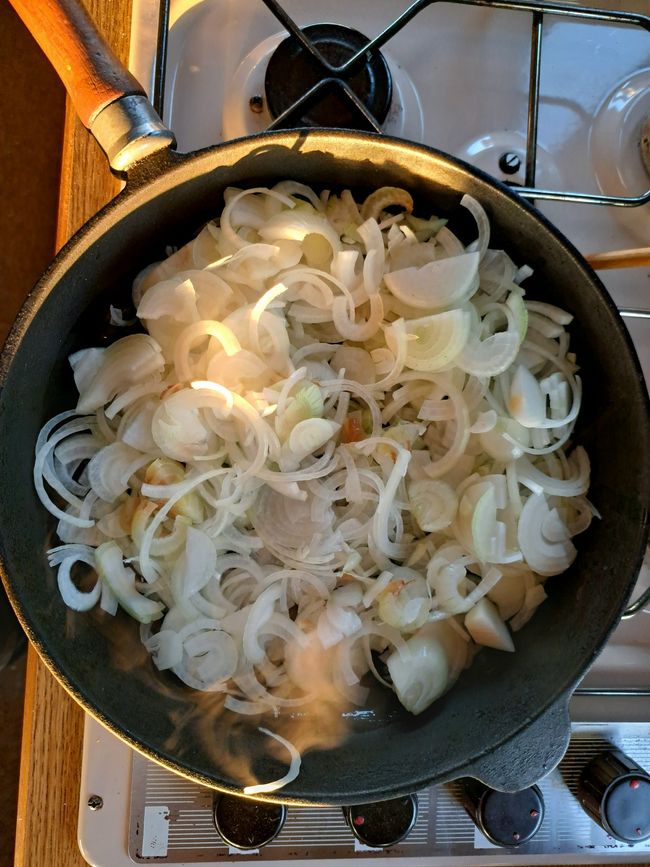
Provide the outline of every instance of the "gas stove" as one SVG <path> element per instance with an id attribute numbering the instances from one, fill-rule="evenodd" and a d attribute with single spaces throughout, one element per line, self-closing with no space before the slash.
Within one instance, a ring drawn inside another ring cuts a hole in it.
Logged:
<path id="1" fill-rule="evenodd" d="M 281 9 L 271 0 L 134 0 L 130 68 L 148 89 L 177 137 L 181 152 L 275 127 L 322 123 L 331 113 L 351 124 L 428 144 L 457 156 L 520 189 L 583 253 L 648 245 L 650 238 L 650 179 L 638 149 L 642 125 L 650 115 L 650 19 L 560 5 L 482 0 L 406 4 L 398 0 L 283 0 Z M 227 803 L 219 805 L 212 792 L 163 769 L 135 753 L 90 718 L 86 722 L 78 839 L 85 858 L 96 867 L 118 867 L 135 863 L 214 864 L 229 860 L 244 864 L 268 860 L 304 865 L 345 865 L 373 860 L 389 865 L 650 862 L 650 839 L 622 843 L 613 807 L 620 796 L 626 814 L 630 792 L 649 795 L 650 781 L 636 766 L 650 770 L 650 609 L 641 604 L 636 615 L 623 621 L 571 699 L 572 739 L 562 764 L 518 801 L 507 848 L 488 806 L 490 794 L 459 782 L 430 789 L 376 817 L 370 806 L 347 816 L 337 807 L 292 808 L 258 820 L 248 849 L 226 826 Z M 646 377 L 650 376 L 650 271 L 639 268 L 601 273 L 632 334 Z M 294 22 L 306 31 L 331 68 L 350 64 L 351 94 L 332 74 L 322 83 L 308 45 L 286 40 Z M 600 786 L 612 809 L 610 833 L 594 822 L 580 803 L 589 785 Z M 650 836 L 650 811 L 647 807 L 627 836 Z M 298 69 L 309 84 L 306 97 L 294 90 Z M 643 567 L 636 594 L 650 586 L 650 569 Z M 380 838 L 397 820 L 392 847 Z M 596 764 L 580 790 L 579 777 L 594 759 Z M 368 55 L 363 47 L 380 36 Z"/>

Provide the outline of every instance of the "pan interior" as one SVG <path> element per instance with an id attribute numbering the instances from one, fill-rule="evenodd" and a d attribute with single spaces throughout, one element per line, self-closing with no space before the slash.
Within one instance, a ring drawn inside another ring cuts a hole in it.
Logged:
<path id="1" fill-rule="evenodd" d="M 427 782 L 448 779 L 506 741 L 571 688 L 605 642 L 634 583 L 645 539 L 650 465 L 647 399 L 640 369 L 620 319 L 601 285 L 550 226 L 505 190 L 457 162 L 429 150 L 383 139 L 342 133 L 280 134 L 231 143 L 187 158 L 176 158 L 161 172 L 145 171 L 66 248 L 28 301 L 5 350 L 1 403 L 0 524 L 4 578 L 15 606 L 42 655 L 85 707 L 134 745 L 177 770 L 218 787 L 237 790 L 245 767 L 260 779 L 275 779 L 286 771 L 286 754 L 268 755 L 257 721 L 220 712 L 220 698 L 193 692 L 153 666 L 139 642 L 137 625 L 126 617 L 71 613 L 62 603 L 44 552 L 54 541 L 54 522 L 38 503 L 32 484 L 34 441 L 44 420 L 77 402 L 66 356 L 76 349 L 111 338 L 98 325 L 100 312 L 127 294 L 134 275 L 149 262 L 164 257 L 165 246 L 182 244 L 221 209 L 223 188 L 295 179 L 319 189 L 350 188 L 360 196 L 384 184 L 406 187 L 415 197 L 417 214 L 449 216 L 451 228 L 469 241 L 474 229 L 458 202 L 466 191 L 481 201 L 492 220 L 492 247 L 506 249 L 518 265 L 529 263 L 536 273 L 526 284 L 528 296 L 556 303 L 573 313 L 572 344 L 580 363 L 584 386 L 583 409 L 574 439 L 585 446 L 593 463 L 590 498 L 603 516 L 578 541 L 579 555 L 572 569 L 548 583 L 550 597 L 516 639 L 516 654 L 484 650 L 451 692 L 420 717 L 410 717 L 386 692 L 377 693 L 370 709 L 353 713 L 346 720 L 347 737 L 332 748 L 307 752 L 299 778 L 280 793 L 283 800 L 352 804 L 414 791 Z M 325 722 L 307 712 L 295 720 L 316 732 Z"/>

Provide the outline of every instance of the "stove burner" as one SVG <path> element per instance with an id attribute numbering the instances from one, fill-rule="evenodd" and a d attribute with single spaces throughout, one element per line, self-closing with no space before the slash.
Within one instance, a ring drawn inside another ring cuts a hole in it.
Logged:
<path id="1" fill-rule="evenodd" d="M 278 835 L 285 822 L 287 811 L 284 805 L 256 801 L 230 795 L 221 795 L 215 799 L 213 815 L 216 829 L 226 844 L 234 848 L 245 850 L 258 849 L 267 844 Z"/>
<path id="2" fill-rule="evenodd" d="M 407 836 L 416 822 L 418 809 L 418 804 L 416 795 L 411 795 L 386 801 L 344 808 L 343 812 L 349 827 L 360 842 L 374 848 L 386 848 L 397 844 Z"/>
<path id="3" fill-rule="evenodd" d="M 648 118 L 650 114 L 650 69 L 644 69 L 622 80 L 602 103 L 597 111 L 590 131 L 589 144 L 591 157 L 600 190 L 607 195 L 640 195 L 648 189 L 648 173 L 644 158 L 643 136 L 648 134 Z"/>
<path id="4" fill-rule="evenodd" d="M 368 51 L 354 66 L 344 72 L 340 68 L 368 44 L 368 39 L 356 30 L 338 24 L 316 24 L 307 26 L 302 31 L 317 51 L 321 58 L 311 54 L 294 36 L 290 36 L 279 45 L 269 60 L 265 77 L 265 93 L 271 115 L 280 121 L 275 128 L 289 128 L 297 126 L 318 126 L 374 130 L 373 117 L 379 125 L 385 120 L 391 103 L 392 81 L 387 62 L 379 50 Z"/>

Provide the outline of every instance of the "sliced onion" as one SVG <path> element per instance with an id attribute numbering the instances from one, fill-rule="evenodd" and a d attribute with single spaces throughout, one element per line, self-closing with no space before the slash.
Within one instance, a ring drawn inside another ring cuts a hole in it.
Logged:
<path id="1" fill-rule="evenodd" d="M 405 363 L 411 369 L 423 371 L 434 371 L 441 370 L 454 361 L 467 342 L 470 333 L 471 321 L 470 313 L 463 309 L 455 309 L 413 320 L 408 320 L 405 324 L 408 342 Z M 386 339 L 390 349 L 397 353 L 397 348 L 393 343 L 393 331 L 386 329 Z"/>
<path id="2" fill-rule="evenodd" d="M 444 529 L 450 525 L 455 517 L 458 506 L 458 499 L 454 490 L 443 481 L 423 479 L 419 481 L 411 482 L 408 489 L 409 498 L 414 517 L 421 529 L 425 532 L 432 532 Z"/>
<path id="3" fill-rule="evenodd" d="M 526 305 L 528 309 L 531 313 L 536 313 L 549 319 L 557 324 L 566 325 L 570 324 L 574 317 L 569 313 L 556 306 L 543 302 L 527 300 Z"/>
<path id="4" fill-rule="evenodd" d="M 535 493 L 543 492 L 547 494 L 565 497 L 577 497 L 585 493 L 589 488 L 590 466 L 588 457 L 583 447 L 577 447 L 573 454 L 576 466 L 576 472 L 574 476 L 565 479 L 552 477 L 544 473 L 532 464 L 528 458 L 522 456 L 517 462 L 517 470 L 519 481 L 530 488 Z"/>
<path id="5" fill-rule="evenodd" d="M 60 562 L 57 574 L 57 584 L 63 600 L 68 607 L 75 611 L 87 611 L 94 607 L 100 599 L 102 588 L 101 580 L 97 580 L 90 591 L 80 591 L 72 580 L 71 571 L 74 564 L 78 562 L 84 563 L 95 569 L 95 558 L 91 548 L 90 553 L 79 551 L 64 558 Z"/>
<path id="6" fill-rule="evenodd" d="M 102 499 L 110 503 L 127 490 L 131 476 L 151 461 L 150 456 L 142 453 L 121 442 L 115 442 L 106 446 L 93 456 L 88 465 L 88 480 L 93 491 Z"/>
<path id="7" fill-rule="evenodd" d="M 342 297 L 338 297 L 333 300 L 331 318 L 338 332 L 347 339 L 354 341 L 363 341 L 368 340 L 376 334 L 381 325 L 384 311 L 381 296 L 374 294 L 369 297 L 370 312 L 368 317 L 365 321 L 348 318 L 348 305 L 346 299 Z"/>
<path id="8" fill-rule="evenodd" d="M 453 683 L 478 642 L 506 647 L 508 634 L 491 602 L 519 628 L 545 596 L 538 577 L 563 569 L 573 558 L 571 536 L 587 527 L 595 512 L 584 496 L 589 480 L 589 461 L 580 449 L 569 459 L 562 448 L 573 429 L 582 394 L 575 358 L 569 350 L 568 313 L 524 298 L 519 283 L 531 274 L 502 251 L 488 250 L 489 224 L 481 206 L 468 196 L 462 202 L 476 216 L 478 239 L 466 249 L 440 220 L 382 213 L 390 205 L 412 206 L 404 191 L 378 190 L 360 212 L 350 193 L 319 196 L 307 186 L 288 180 L 273 189 L 225 190 L 221 224 L 209 223 L 195 240 L 139 275 L 132 292 L 149 335 L 133 335 L 105 349 L 84 350 L 70 359 L 88 419 L 65 413 L 45 425 L 37 440 L 35 478 L 38 494 L 59 521 L 58 534 L 65 544 L 48 552 L 65 600 L 81 610 L 96 603 L 113 615 L 119 605 L 142 622 L 141 637 L 159 669 L 171 671 L 191 688 L 225 693 L 224 708 L 250 715 L 296 708 L 316 698 L 364 702 L 367 692 L 359 681 L 368 671 L 384 684 L 372 654 L 385 653 L 399 698 L 416 714 Z M 94 561 L 101 579 L 89 594 L 80 593 L 69 575 L 73 563 Z M 294 753 L 289 775 L 248 792 L 274 791 L 297 771 Z M 306 676 L 315 654 L 319 676 Z M 149 623 L 162 617 L 162 628 L 155 634 Z"/>
<path id="9" fill-rule="evenodd" d="M 45 489 L 44 480 L 48 458 L 57 444 L 70 435 L 89 430 L 90 426 L 88 419 L 79 419 L 66 422 L 56 433 L 51 433 L 45 442 L 37 442 L 37 451 L 35 457 L 33 475 L 35 489 L 41 502 L 50 513 L 61 520 L 80 528 L 90 528 L 94 526 L 94 520 L 78 517 L 58 507 L 52 500 Z M 53 479 L 55 490 L 62 494 L 66 494 L 62 484 Z M 77 499 L 78 509 L 82 505 Z"/>
<path id="10" fill-rule="evenodd" d="M 466 193 L 462 198 L 460 204 L 469 210 L 476 222 L 478 230 L 478 238 L 466 249 L 478 251 L 481 260 L 484 257 L 488 247 L 490 238 L 490 223 L 483 207 L 476 199 Z"/>
<path id="11" fill-rule="evenodd" d="M 95 556 L 96 566 L 102 580 L 106 582 L 121 606 L 135 619 L 142 623 L 147 623 L 162 617 L 164 606 L 160 603 L 144 596 L 138 592 L 135 586 L 135 575 L 132 569 L 124 567 L 122 552 L 117 544 L 113 540 L 98 546 Z"/>
<path id="12" fill-rule="evenodd" d="M 369 353 L 364 348 L 342 345 L 334 353 L 331 360 L 331 364 L 335 370 L 345 370 L 345 374 L 348 378 L 365 385 L 372 385 L 375 381 L 375 366 Z"/>
<path id="13" fill-rule="evenodd" d="M 112 344 L 104 352 L 94 375 L 90 377 L 87 386 L 81 391 L 77 407 L 77 413 L 91 412 L 104 405 L 116 395 L 117 391 L 135 385 L 152 376 L 161 372 L 164 366 L 164 361 L 159 345 L 147 334 L 133 334 L 125 337 Z"/>
<path id="14" fill-rule="evenodd" d="M 190 323 L 198 318 L 195 289 L 190 279 L 180 280 L 172 278 L 158 283 L 147 290 L 139 304 L 136 312 L 138 317 L 143 320 L 155 320 L 164 317 L 170 317 L 181 322 Z"/>
<path id="15" fill-rule="evenodd" d="M 222 213 L 220 221 L 220 228 L 224 235 L 232 246 L 236 249 L 240 249 L 246 246 L 247 241 L 238 235 L 232 223 L 236 216 L 236 209 L 242 200 L 248 196 L 265 195 L 275 199 L 289 208 L 295 208 L 295 202 L 290 198 L 276 191 L 263 187 L 256 187 L 237 192 L 236 194 L 229 198 Z"/>
<path id="16" fill-rule="evenodd" d="M 106 348 L 93 348 L 83 349 L 76 352 L 69 356 L 68 360 L 72 368 L 75 384 L 80 393 L 87 390 L 103 364 Z"/>
<path id="17" fill-rule="evenodd" d="M 448 687 L 450 679 L 449 664 L 442 644 L 434 638 L 422 633 L 413 637 L 406 642 L 406 653 L 393 652 L 388 658 L 386 664 L 395 690 L 402 704 L 415 716 L 425 710 L 433 701 L 444 693 Z"/>
<path id="18" fill-rule="evenodd" d="M 162 671 L 177 666 L 181 663 L 183 656 L 183 643 L 178 633 L 168 629 L 162 629 L 147 640 L 143 642 L 147 650 L 151 653 L 154 663 L 158 669 Z"/>
<path id="19" fill-rule="evenodd" d="M 194 378 L 189 358 L 192 346 L 196 341 L 209 336 L 218 340 L 226 355 L 234 355 L 242 349 L 235 335 L 227 325 L 216 321 L 200 321 L 187 326 L 181 333 L 175 343 L 174 360 L 177 378 L 182 382 L 189 381 Z"/>
<path id="20" fill-rule="evenodd" d="M 275 605 L 280 598 L 282 591 L 281 586 L 274 583 L 260 594 L 250 610 L 243 635 L 243 649 L 246 657 L 252 664 L 258 664 L 264 659 L 265 651 L 259 641 L 266 625 L 274 613 Z"/>
<path id="21" fill-rule="evenodd" d="M 411 456 L 407 450 L 395 444 L 396 454 L 395 463 L 380 497 L 378 505 L 373 517 L 372 524 L 374 540 L 378 547 L 387 557 L 401 559 L 405 556 L 406 552 L 403 541 L 389 539 L 389 532 L 390 514 L 399 484 L 404 477 L 406 473 Z M 357 448 L 366 444 L 356 443 Z M 384 444 L 388 444 L 392 448 L 388 439 Z"/>
<path id="22" fill-rule="evenodd" d="M 188 599 L 203 589 L 214 574 L 217 567 L 217 552 L 213 541 L 207 534 L 196 528 L 189 526 L 186 531 L 185 538 L 185 549 L 183 553 L 177 560 L 172 571 L 171 582 L 176 599 Z"/>
<path id="23" fill-rule="evenodd" d="M 526 561 L 532 569 L 540 575 L 547 576 L 558 574 L 566 570 L 574 560 L 577 552 L 570 539 L 559 539 L 551 540 L 544 535 L 544 528 L 547 527 L 551 511 L 544 494 L 532 494 L 524 505 L 519 519 L 518 530 L 518 536 L 519 544 Z"/>
<path id="24" fill-rule="evenodd" d="M 290 757 L 290 763 L 288 771 L 283 777 L 271 782 L 246 786 L 243 790 L 244 795 L 253 795 L 277 791 L 296 779 L 299 773 L 301 764 L 301 759 L 300 754 L 292 743 L 279 735 L 265 728 L 259 727 L 259 731 L 273 738 L 288 750 Z"/>
<path id="25" fill-rule="evenodd" d="M 231 636 L 221 629 L 218 622 L 205 618 L 200 618 L 181 628 L 178 635 L 183 647 L 182 661 L 171 666 L 175 674 L 185 683 L 195 689 L 206 691 L 223 691 L 228 680 L 234 675 L 237 668 L 238 657 L 236 645 Z"/>
<path id="26" fill-rule="evenodd" d="M 512 417 L 524 427 L 533 428 L 541 426 L 546 416 L 546 401 L 537 380 L 525 366 L 520 364 L 517 368 L 513 377 L 508 402 L 508 408 Z"/>
<path id="27" fill-rule="evenodd" d="M 456 363 L 460 369 L 475 376 L 487 377 L 498 375 L 510 367 L 514 362 L 520 347 L 522 337 L 514 317 L 506 307 L 501 308 L 507 311 L 509 323 L 507 331 L 493 333 L 482 340 L 475 332 L 469 339 L 463 349 L 456 358 Z"/>
<path id="28" fill-rule="evenodd" d="M 292 458 L 299 461 L 316 451 L 336 435 L 340 429 L 340 425 L 327 419 L 317 418 L 309 418 L 297 423 L 291 431 L 288 442 L 288 446 Z"/>
<path id="29" fill-rule="evenodd" d="M 432 311 L 461 306 L 467 302 L 479 287 L 478 274 L 479 252 L 468 252 L 461 255 L 433 261 L 418 268 L 412 267 L 388 273 L 384 276 L 384 280 L 391 293 L 402 302 L 415 308 Z"/>
<path id="30" fill-rule="evenodd" d="M 321 236 L 327 241 L 331 248 L 332 254 L 336 253 L 340 248 L 341 243 L 338 233 L 334 231 L 328 221 L 320 214 L 299 209 L 295 209 L 290 212 L 282 212 L 271 217 L 260 230 L 260 235 L 264 240 L 273 242 L 281 240 L 293 240 L 303 242 L 307 236 L 313 234 Z"/>

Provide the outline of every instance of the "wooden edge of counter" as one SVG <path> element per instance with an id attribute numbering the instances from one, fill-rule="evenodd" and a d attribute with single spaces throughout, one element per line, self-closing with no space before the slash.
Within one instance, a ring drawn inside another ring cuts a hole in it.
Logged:
<path id="1" fill-rule="evenodd" d="M 14 864 L 18 867 L 82 867 L 87 864 L 77 847 L 77 822 L 84 719 L 83 711 L 54 678 L 30 646 L 27 665 Z M 119 183 L 111 174 L 105 157 L 98 146 L 77 118 L 68 98 L 63 142 L 57 236 L 58 250 L 79 227 L 113 197 L 119 191 Z M 117 0 L 108 4 L 102 0 L 84 0 L 87 10 L 119 57 L 128 59 L 131 12 L 131 0 Z"/>

